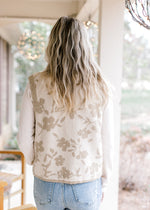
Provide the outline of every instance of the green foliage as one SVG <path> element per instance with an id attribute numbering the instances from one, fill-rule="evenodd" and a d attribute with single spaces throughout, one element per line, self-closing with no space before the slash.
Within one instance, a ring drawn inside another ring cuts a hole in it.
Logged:
<path id="1" fill-rule="evenodd" d="M 43 52 L 43 54 L 39 59 L 35 60 L 29 60 L 24 56 L 17 51 L 17 47 L 13 45 L 13 49 L 16 51 L 15 56 L 15 64 L 16 78 L 19 89 L 19 92 L 23 93 L 26 85 L 28 81 L 28 77 L 33 73 L 38 72 L 44 70 L 46 66 L 46 62 L 44 56 L 45 56 Z M 35 31 L 38 33 L 43 37 L 46 44 L 47 46 L 48 39 L 52 26 L 44 23 L 39 23 L 35 21 L 31 22 L 26 22 L 22 23 L 20 27 L 21 27 L 23 32 Z"/>
<path id="2" fill-rule="evenodd" d="M 45 62 L 43 57 L 37 60 L 32 61 L 28 59 L 21 55 L 17 55 L 15 59 L 17 64 L 16 69 L 15 67 L 16 73 L 17 83 L 19 87 L 19 92 L 24 92 L 24 89 L 28 81 L 28 77 L 33 73 L 41 71 L 45 68 L 46 64 L 46 62 Z"/>
<path id="3" fill-rule="evenodd" d="M 123 62 L 123 79 L 125 79 L 132 87 L 132 83 L 137 80 L 149 80 L 150 78 L 150 44 L 147 39 L 142 36 L 138 37 L 136 36 L 136 32 L 134 33 L 132 29 L 131 31 L 131 26 L 129 21 L 126 19 L 125 18 L 124 27 L 124 35 Z"/>
<path id="4" fill-rule="evenodd" d="M 13 133 L 12 134 L 12 135 L 8 142 L 7 148 L 15 149 L 19 149 L 17 141 L 17 133 L 15 132 Z"/>
<path id="5" fill-rule="evenodd" d="M 122 98 L 121 102 L 122 110 L 122 117 L 125 118 L 132 117 L 136 117 L 142 113 L 149 113 L 150 115 L 149 103 L 150 105 L 150 91 L 148 90 L 135 90 L 129 89 L 131 90 L 122 90 Z"/>

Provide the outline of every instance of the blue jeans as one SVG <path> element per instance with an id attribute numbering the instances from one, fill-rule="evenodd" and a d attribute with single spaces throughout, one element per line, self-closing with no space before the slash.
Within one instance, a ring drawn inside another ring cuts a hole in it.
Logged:
<path id="1" fill-rule="evenodd" d="M 96 180 L 84 183 L 76 184 L 68 184 L 52 182 L 48 182 L 41 180 L 36 177 L 34 177 L 34 197 L 36 205 L 38 210 L 99 210 L 101 201 L 102 193 L 102 182 L 101 178 L 100 178 Z"/>

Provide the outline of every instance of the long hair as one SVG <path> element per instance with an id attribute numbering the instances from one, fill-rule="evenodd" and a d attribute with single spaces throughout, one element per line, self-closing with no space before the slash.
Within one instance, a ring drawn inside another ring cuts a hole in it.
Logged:
<path id="1" fill-rule="evenodd" d="M 46 60 L 48 64 L 46 68 L 46 76 L 48 79 L 49 86 L 49 90 L 53 96 L 54 101 L 58 104 L 63 106 L 69 111 L 75 110 L 76 106 L 80 107 L 82 105 L 88 104 L 88 100 L 94 103 L 95 100 L 100 102 L 102 106 L 106 103 L 108 94 L 108 89 L 106 84 L 100 72 L 100 68 L 96 62 L 89 42 L 87 32 L 85 26 L 78 20 L 74 18 L 64 17 L 60 17 L 56 23 L 53 27 L 49 37 L 49 41 L 46 50 Z M 80 103 L 77 103 L 77 95 L 80 96 Z M 76 90 L 78 90 L 76 96 Z"/>

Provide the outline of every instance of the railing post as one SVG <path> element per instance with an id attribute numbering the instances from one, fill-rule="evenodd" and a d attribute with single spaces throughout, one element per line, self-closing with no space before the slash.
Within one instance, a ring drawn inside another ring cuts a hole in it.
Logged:
<path id="1" fill-rule="evenodd" d="M 25 173 L 26 173 L 25 168 L 25 158 L 23 154 L 21 155 L 22 163 L 22 171 L 23 177 L 21 183 L 22 186 L 21 186 L 23 190 L 22 194 L 21 195 L 21 204 L 24 205 L 25 201 L 25 182 L 26 184 L 25 176 L 26 178 Z"/>
<path id="2" fill-rule="evenodd" d="M 1 181 L 0 182 L 0 210 L 3 210 L 4 200 L 4 187 L 7 186 L 7 182 Z"/>

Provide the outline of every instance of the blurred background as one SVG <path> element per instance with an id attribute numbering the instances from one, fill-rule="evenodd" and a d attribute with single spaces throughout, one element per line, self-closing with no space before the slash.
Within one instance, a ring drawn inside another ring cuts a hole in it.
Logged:
<path id="1" fill-rule="evenodd" d="M 120 102 L 121 106 L 120 127 L 119 165 L 118 206 L 118 210 L 135 210 L 150 209 L 150 171 L 149 167 L 150 163 L 150 31 L 136 23 L 128 12 L 124 7 L 122 36 L 123 42 L 122 51 L 122 78 L 120 82 L 121 91 L 121 98 Z M 11 149 L 15 150 L 19 149 L 17 143 L 16 136 L 18 131 L 19 115 L 21 104 L 21 100 L 29 77 L 32 73 L 42 71 L 46 66 L 44 53 L 53 24 L 36 20 L 27 20 L 17 24 L 11 24 L 4 28 L 8 30 L 4 33 L 1 19 L 0 32 L 0 57 L 1 83 L 2 89 L 0 106 L 1 110 L 0 127 L 0 149 Z M 99 43 L 99 23 L 95 21 L 90 17 L 83 21 L 88 32 L 96 60 L 103 67 L 99 61 L 99 52 L 100 48 Z M 20 166 L 19 157 L 14 155 L 6 155 L 1 156 L 0 167 L 0 171 L 13 171 L 17 174 Z M 27 166 L 28 175 L 27 178 L 27 199 L 29 203 L 34 203 L 32 192 L 29 183 L 33 184 L 31 167 Z M 12 199 L 11 206 L 19 205 L 19 198 L 17 197 Z M 118 73 L 112 67 L 110 76 Z M 5 209 L 7 209 L 7 201 L 5 201 Z M 114 54 L 118 52 L 114 47 Z M 8 37 L 11 30 L 11 38 Z M 13 189 L 18 187 L 17 183 Z"/>
<path id="2" fill-rule="evenodd" d="M 148 210 L 150 207 L 150 171 L 149 167 L 150 161 L 150 31 L 134 22 L 129 13 L 126 10 L 124 13 L 124 29 L 123 52 L 123 69 L 121 89 L 122 89 L 121 104 L 121 125 L 120 148 L 120 157 L 119 200 L 119 210 L 124 210 L 126 209 L 131 210 L 135 209 L 139 210 L 146 209 Z"/>

